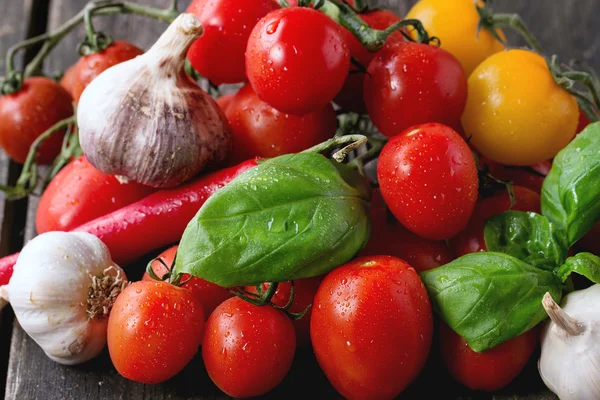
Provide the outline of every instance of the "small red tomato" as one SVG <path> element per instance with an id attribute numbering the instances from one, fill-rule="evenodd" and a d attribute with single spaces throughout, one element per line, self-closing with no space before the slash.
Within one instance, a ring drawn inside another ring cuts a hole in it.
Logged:
<path id="1" fill-rule="evenodd" d="M 56 82 L 44 77 L 32 77 L 24 80 L 22 87 L 17 92 L 0 97 L 0 145 L 12 160 L 22 164 L 25 162 L 31 146 L 35 139 L 58 122 L 73 115 L 72 99 L 68 92 Z M 59 153 L 63 142 L 64 131 L 56 132 L 41 145 L 36 161 L 41 164 L 50 164 Z"/>
<path id="2" fill-rule="evenodd" d="M 207 319 L 216 307 L 224 301 L 233 296 L 227 289 L 200 278 L 194 277 L 190 278 L 190 274 L 183 274 L 181 281 L 185 282 L 182 287 L 191 291 L 200 302 L 202 304 L 205 318 Z M 176 245 L 166 250 L 158 256 L 167 266 L 171 267 L 177 251 L 178 246 Z M 167 268 L 158 260 L 152 261 L 152 269 L 157 276 L 161 277 L 168 272 Z M 155 281 L 145 272 L 142 278 L 143 281 Z"/>
<path id="3" fill-rule="evenodd" d="M 111 311 L 108 323 L 108 347 L 111 359 L 117 371 L 125 377 L 131 380 L 148 384 L 155 384 L 169 379 L 181 371 L 197 352 L 202 340 L 204 317 L 202 306 L 191 291 L 165 282 L 156 282 L 140 281 L 129 285 L 118 297 Z"/>
<path id="4" fill-rule="evenodd" d="M 74 98 L 74 89 L 76 78 L 76 70 L 77 64 L 74 64 L 67 69 L 64 73 L 59 82 L 62 87 Z"/>
<path id="5" fill-rule="evenodd" d="M 579 133 L 584 129 L 590 124 L 590 121 L 586 114 L 580 109 L 579 110 L 579 116 L 578 125 L 575 133 Z"/>
<path id="6" fill-rule="evenodd" d="M 195 41 L 188 51 L 187 56 L 192 65 L 201 75 L 217 85 L 225 83 L 237 83 L 246 81 L 245 61 L 244 57 L 249 36 L 256 23 L 269 12 L 279 8 L 278 4 L 273 0 L 193 0 L 185 11 L 199 17 L 204 29 L 204 35 Z"/>
<path id="7" fill-rule="evenodd" d="M 332 100 L 342 87 L 349 67 L 350 55 L 341 27 L 325 14 L 309 8 L 294 7 L 272 11 L 257 23 L 249 39 L 246 54 L 246 67 L 249 81 L 259 98 L 279 111 L 300 116 L 323 109 Z"/>
<path id="8" fill-rule="evenodd" d="M 412 382 L 422 369 L 429 353 L 432 336 L 432 312 L 427 292 L 415 270 L 402 260 L 388 256 L 360 257 L 334 270 L 327 275 L 317 291 L 311 319 L 311 338 L 317 361 L 336 390 L 347 399 L 391 399 L 398 395 Z"/>
<path id="9" fill-rule="evenodd" d="M 202 346 L 202 354 L 206 369 L 211 379 L 223 392 L 233 397 L 249 397 L 261 395 L 271 390 L 281 382 L 291 367 L 296 345 L 294 329 L 290 320 L 284 313 L 270 306 L 255 306 L 234 296 L 218 306 L 208 319 Z"/>
<path id="10" fill-rule="evenodd" d="M 379 158 L 377 174 L 382 195 L 391 212 L 406 228 L 422 237 L 435 240 L 447 239 L 455 235 L 465 227 L 470 217 L 477 199 L 478 185 L 478 176 L 474 157 L 464 140 L 453 129 L 441 124 L 431 123 L 412 127 L 393 137 L 388 141 L 382 150 Z"/>
<path id="11" fill-rule="evenodd" d="M 466 103 L 467 89 L 467 81 L 460 62 L 452 55 L 442 48 L 413 42 L 394 42 L 386 45 L 369 64 L 368 73 L 364 80 L 364 100 L 370 117 L 375 125 L 384 135 L 391 137 L 414 125 L 431 122 L 439 122 L 457 129 Z"/>
<path id="12" fill-rule="evenodd" d="M 285 154 L 299 152 L 333 137 L 337 128 L 337 119 L 333 107 L 329 102 L 323 109 L 301 116 L 291 115 L 280 112 L 258 98 L 250 85 L 246 85 L 235 95 L 225 113 L 232 129 L 233 141 L 233 148 L 229 158 L 229 163 L 233 165 L 254 157 L 263 157 L 270 158 Z"/>
<path id="13" fill-rule="evenodd" d="M 480 165 L 484 165 L 488 168 L 489 172 L 494 178 L 506 181 L 510 181 L 513 185 L 524 187 L 541 194 L 541 189 L 545 178 L 552 166 L 552 161 L 546 161 L 529 166 L 507 166 L 479 157 Z"/>
<path id="14" fill-rule="evenodd" d="M 223 95 L 216 99 L 216 101 L 219 106 L 224 113 L 226 113 L 229 107 L 232 103 L 234 96 L 235 98 L 235 93 L 230 93 L 232 94 Z"/>
<path id="15" fill-rule="evenodd" d="M 519 374 L 527 363 L 535 348 L 538 338 L 537 327 L 482 353 L 477 353 L 470 349 L 465 340 L 448 327 L 445 323 L 441 322 L 440 327 L 441 353 L 444 361 L 451 374 L 457 381 L 473 390 L 495 391 L 507 385 Z"/>

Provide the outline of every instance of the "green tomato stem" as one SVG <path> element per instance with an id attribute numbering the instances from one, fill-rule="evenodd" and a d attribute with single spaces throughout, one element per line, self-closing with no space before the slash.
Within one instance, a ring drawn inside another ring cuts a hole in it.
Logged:
<path id="1" fill-rule="evenodd" d="M 539 54 L 543 54 L 544 52 L 542 47 L 538 40 L 531 34 L 522 18 L 517 14 L 494 14 L 491 30 L 495 32 L 495 29 L 502 28 L 510 28 L 520 34 L 531 48 Z"/>

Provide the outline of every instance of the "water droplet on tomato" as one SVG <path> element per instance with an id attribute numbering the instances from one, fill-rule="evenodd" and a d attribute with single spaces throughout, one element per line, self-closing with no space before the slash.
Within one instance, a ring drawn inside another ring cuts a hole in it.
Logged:
<path id="1" fill-rule="evenodd" d="M 278 20 L 271 23 L 267 26 L 266 31 L 267 34 L 271 34 L 275 33 L 278 27 L 280 21 Z"/>

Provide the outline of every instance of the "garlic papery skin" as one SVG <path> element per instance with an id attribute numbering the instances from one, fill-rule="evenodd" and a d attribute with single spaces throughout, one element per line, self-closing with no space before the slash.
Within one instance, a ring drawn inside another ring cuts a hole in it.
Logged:
<path id="1" fill-rule="evenodd" d="M 79 101 L 77 114 L 80 142 L 83 151 L 90 163 L 104 173 L 115 175 L 122 181 L 133 181 L 157 188 L 177 186 L 203 170 L 224 160 L 231 145 L 230 128 L 226 118 L 214 100 L 206 93 L 185 73 L 184 64 L 187 51 L 193 41 L 202 35 L 203 29 L 199 19 L 191 14 L 180 14 L 152 47 L 144 54 L 105 70 L 86 87 Z"/>
<path id="2" fill-rule="evenodd" d="M 562 400 L 585 400 L 600 399 L 600 285 L 596 284 L 587 289 L 569 293 L 563 300 L 562 308 L 555 303 L 551 296 L 547 293 L 542 302 L 551 319 L 545 323 L 542 333 L 541 356 L 538 365 L 539 372 L 546 386 Z"/>
<path id="3" fill-rule="evenodd" d="M 8 285 L 0 287 L 0 296 L 10 302 L 20 326 L 44 351 L 53 360 L 59 363 L 69 365 L 82 363 L 98 355 L 106 344 L 107 334 L 108 313 L 117 296 L 127 283 L 125 275 L 121 268 L 112 261 L 107 247 L 96 236 L 83 232 L 47 232 L 31 240 L 22 250 L 14 267 L 14 271 Z"/>

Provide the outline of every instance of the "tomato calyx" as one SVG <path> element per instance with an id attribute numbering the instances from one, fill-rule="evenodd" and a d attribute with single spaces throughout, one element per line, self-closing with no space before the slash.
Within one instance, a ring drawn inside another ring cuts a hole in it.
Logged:
<path id="1" fill-rule="evenodd" d="M 510 210 L 515 205 L 515 195 L 512 181 L 498 179 L 491 174 L 489 166 L 485 163 L 481 163 L 478 155 L 474 152 L 472 152 L 476 164 L 479 182 L 479 194 L 483 197 L 488 197 L 497 192 L 498 190 L 505 189 L 508 193 L 510 201 Z"/>
<path id="2" fill-rule="evenodd" d="M 187 279 L 182 281 L 183 274 L 176 274 L 176 275 L 172 273 L 177 258 L 177 254 L 176 252 L 170 265 L 167 265 L 161 256 L 159 256 L 149 261 L 146 267 L 146 271 L 151 278 L 158 281 L 166 281 L 175 286 L 182 286 L 189 282 L 194 277 L 190 275 Z M 155 272 L 152 264 L 157 261 L 164 266 L 167 271 L 166 273 L 159 277 Z"/>
<path id="3" fill-rule="evenodd" d="M 279 282 L 270 282 L 265 290 L 262 283 L 255 286 L 257 293 L 250 292 L 243 287 L 228 288 L 228 291 L 239 298 L 247 302 L 256 306 L 271 306 L 285 313 L 291 320 L 299 320 L 306 314 L 312 305 L 307 306 L 304 310 L 298 313 L 290 312 L 289 310 L 292 306 L 295 294 L 294 282 L 293 279 L 290 283 L 290 294 L 287 302 L 284 306 L 280 306 L 271 301 L 276 292 L 279 284 Z"/>

